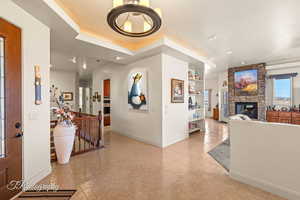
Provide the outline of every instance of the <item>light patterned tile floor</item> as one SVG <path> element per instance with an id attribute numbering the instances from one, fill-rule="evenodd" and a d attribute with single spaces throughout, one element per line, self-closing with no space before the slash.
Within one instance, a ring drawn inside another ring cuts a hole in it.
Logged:
<path id="1" fill-rule="evenodd" d="M 238 182 L 231 179 L 223 168 L 206 153 L 223 140 L 227 138 L 228 134 L 226 125 L 209 119 L 206 122 L 206 134 L 194 134 L 188 139 L 163 149 L 159 148 L 136 141 L 126 137 L 111 133 L 106 134 L 106 148 L 77 156 L 71 158 L 71 162 L 66 165 L 53 164 L 53 173 L 41 182 L 58 184 L 61 189 L 72 189 L 77 188 L 77 193 L 73 196 L 72 200 L 83 200 L 85 199 L 92 200 L 196 200 L 283 200 L 283 199 L 258 189 Z"/>

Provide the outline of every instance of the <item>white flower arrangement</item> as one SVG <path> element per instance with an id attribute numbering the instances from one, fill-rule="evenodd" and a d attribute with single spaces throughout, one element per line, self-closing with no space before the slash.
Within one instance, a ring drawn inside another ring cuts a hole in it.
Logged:
<path id="1" fill-rule="evenodd" d="M 50 95 L 51 101 L 56 103 L 58 107 L 52 107 L 51 110 L 56 116 L 59 124 L 63 126 L 67 126 L 70 127 L 74 126 L 73 122 L 74 116 L 75 115 L 71 112 L 69 104 L 65 103 L 64 100 L 62 92 L 59 92 L 58 88 L 53 85 L 52 86 L 50 89 Z"/>

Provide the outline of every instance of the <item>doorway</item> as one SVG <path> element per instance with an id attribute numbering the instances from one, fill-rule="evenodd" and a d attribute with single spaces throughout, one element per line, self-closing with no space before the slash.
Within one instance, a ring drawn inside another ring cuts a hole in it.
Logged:
<path id="1" fill-rule="evenodd" d="M 79 111 L 80 112 L 88 114 L 93 114 L 92 111 L 91 93 L 91 88 L 89 87 L 81 87 L 81 86 L 77 89 L 79 89 L 79 101 L 78 105 Z"/>
<path id="2" fill-rule="evenodd" d="M 111 93 L 110 89 L 111 83 L 110 79 L 107 79 L 103 81 L 103 109 L 104 123 L 104 127 L 110 127 L 111 123 Z"/>
<path id="3" fill-rule="evenodd" d="M 21 192 L 21 187 L 10 189 L 9 184 L 13 181 L 18 181 L 22 180 L 22 137 L 23 135 L 21 125 L 22 118 L 21 115 L 22 106 L 21 71 L 21 29 L 0 18 L 0 197 L 4 200 L 9 199 Z"/>
<path id="4" fill-rule="evenodd" d="M 207 89 L 205 90 L 204 91 L 204 99 L 205 113 L 205 117 L 211 117 L 212 115 L 211 100 L 211 95 L 212 91 L 211 89 Z"/>

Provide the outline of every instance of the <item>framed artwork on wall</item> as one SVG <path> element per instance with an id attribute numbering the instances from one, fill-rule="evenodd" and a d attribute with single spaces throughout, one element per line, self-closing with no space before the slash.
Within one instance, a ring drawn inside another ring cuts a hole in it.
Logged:
<path id="1" fill-rule="evenodd" d="M 96 96 L 97 101 L 100 102 L 101 102 L 101 95 L 98 93 Z"/>
<path id="2" fill-rule="evenodd" d="M 63 97 L 64 101 L 73 101 L 73 93 L 71 92 L 63 92 Z"/>
<path id="3" fill-rule="evenodd" d="M 238 71 L 234 72 L 234 86 L 235 96 L 254 96 L 258 94 L 258 70 L 256 69 L 252 69 L 248 70 Z"/>
<path id="4" fill-rule="evenodd" d="M 148 80 L 147 71 L 145 70 L 138 70 L 140 71 L 135 71 L 130 73 L 128 77 L 128 108 L 130 109 L 137 110 L 146 111 L 149 109 L 148 90 Z"/>
<path id="5" fill-rule="evenodd" d="M 171 103 L 184 103 L 184 81 L 182 80 L 175 79 L 171 79 Z"/>

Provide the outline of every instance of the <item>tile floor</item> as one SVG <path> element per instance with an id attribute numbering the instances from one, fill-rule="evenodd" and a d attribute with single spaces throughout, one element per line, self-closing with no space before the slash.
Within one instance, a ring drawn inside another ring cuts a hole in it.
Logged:
<path id="1" fill-rule="evenodd" d="M 96 151 L 73 157 L 68 165 L 53 165 L 53 173 L 43 180 L 41 183 L 51 183 L 58 184 L 61 189 L 78 189 L 77 193 L 73 196 L 72 200 L 154 200 L 284 200 L 281 198 L 273 195 L 250 186 L 232 180 L 224 169 L 207 154 L 208 151 L 223 140 L 228 137 L 227 126 L 209 119 L 206 122 L 206 134 L 194 134 L 188 139 L 166 148 L 162 149 L 133 140 L 129 138 L 112 133 L 106 133 L 106 148 Z"/>

